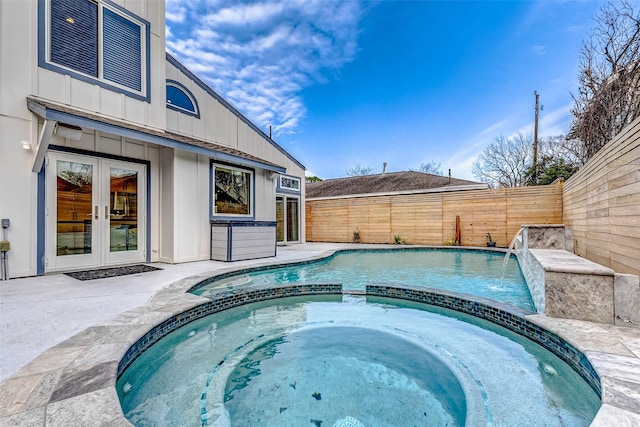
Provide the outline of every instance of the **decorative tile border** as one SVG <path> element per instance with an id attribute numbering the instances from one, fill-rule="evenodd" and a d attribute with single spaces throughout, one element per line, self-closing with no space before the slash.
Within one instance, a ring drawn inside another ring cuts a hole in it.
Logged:
<path id="1" fill-rule="evenodd" d="M 600 378 L 584 354 L 559 336 L 525 319 L 525 316 L 535 314 L 529 311 L 483 298 L 455 293 L 417 287 L 386 285 L 366 285 L 366 294 L 384 297 L 409 300 L 438 306 L 464 313 L 489 321 L 527 338 L 553 353 L 570 366 L 588 383 L 598 396 L 602 395 Z"/>
<path id="2" fill-rule="evenodd" d="M 570 366 L 582 377 L 600 397 L 602 392 L 600 378 L 586 357 L 572 345 L 557 335 L 525 319 L 524 317 L 535 313 L 520 308 L 475 296 L 414 286 L 401 285 L 367 285 L 364 295 L 408 300 L 441 307 L 471 315 L 491 322 L 527 338 L 553 353 Z M 212 297 L 210 301 L 171 317 L 153 328 L 128 349 L 118 366 L 117 375 L 118 377 L 146 350 L 166 335 L 180 327 L 210 314 L 246 304 L 273 299 L 306 295 L 334 295 L 343 293 L 341 284 L 297 284 L 225 291 Z M 200 287 L 196 285 L 191 289 Z"/>
<path id="3" fill-rule="evenodd" d="M 119 378 L 122 374 L 142 353 L 171 332 L 202 317 L 231 308 L 251 303 L 280 298 L 309 295 L 341 295 L 343 286 L 339 284 L 297 284 L 284 286 L 262 287 L 249 289 L 226 291 L 211 297 L 211 301 L 199 305 L 182 313 L 173 316 L 154 327 L 129 348 L 118 364 L 117 377 Z"/>

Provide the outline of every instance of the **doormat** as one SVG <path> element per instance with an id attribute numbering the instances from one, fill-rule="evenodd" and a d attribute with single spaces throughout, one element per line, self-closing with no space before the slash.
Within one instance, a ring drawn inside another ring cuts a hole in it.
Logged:
<path id="1" fill-rule="evenodd" d="M 83 281 L 115 277 L 140 273 L 158 270 L 162 270 L 159 268 L 142 264 L 132 265 L 126 266 L 92 270 L 63 273 L 75 279 Z"/>

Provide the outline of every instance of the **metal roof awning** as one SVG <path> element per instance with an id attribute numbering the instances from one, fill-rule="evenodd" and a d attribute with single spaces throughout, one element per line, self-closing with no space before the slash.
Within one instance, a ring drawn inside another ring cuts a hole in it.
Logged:
<path id="1" fill-rule="evenodd" d="M 101 116 L 36 98 L 27 96 L 27 108 L 45 121 L 35 152 L 33 171 L 38 173 L 42 166 L 45 154 L 51 138 L 59 123 L 69 125 L 87 128 L 150 143 L 204 155 L 216 160 L 233 163 L 241 166 L 264 169 L 272 172 L 285 173 L 287 168 L 259 158 L 250 154 L 234 149 L 172 132 L 148 128 L 113 118 Z"/>

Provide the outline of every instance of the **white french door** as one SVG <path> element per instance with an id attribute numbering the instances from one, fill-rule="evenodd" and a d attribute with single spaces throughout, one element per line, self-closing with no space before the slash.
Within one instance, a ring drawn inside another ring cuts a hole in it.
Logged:
<path id="1" fill-rule="evenodd" d="M 49 152 L 46 175 L 46 270 L 50 271 L 87 268 L 146 261 L 146 165 L 65 153 Z"/>

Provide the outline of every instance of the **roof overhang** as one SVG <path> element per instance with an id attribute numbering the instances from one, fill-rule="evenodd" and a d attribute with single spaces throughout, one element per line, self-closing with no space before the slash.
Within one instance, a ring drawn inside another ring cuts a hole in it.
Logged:
<path id="1" fill-rule="evenodd" d="M 215 160 L 252 168 L 257 168 L 279 173 L 286 173 L 286 168 L 232 148 L 226 147 L 179 134 L 146 127 L 109 117 L 105 117 L 31 97 L 27 97 L 27 106 L 29 110 L 45 121 L 35 151 L 33 171 L 37 173 L 41 169 L 50 140 L 58 123 L 87 128 L 115 135 L 207 156 Z"/>

